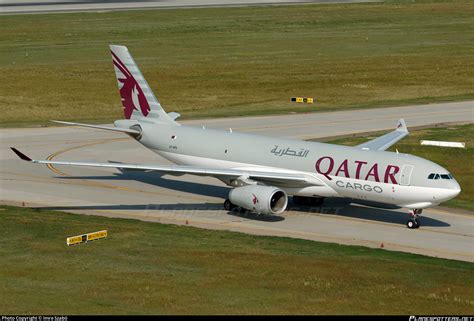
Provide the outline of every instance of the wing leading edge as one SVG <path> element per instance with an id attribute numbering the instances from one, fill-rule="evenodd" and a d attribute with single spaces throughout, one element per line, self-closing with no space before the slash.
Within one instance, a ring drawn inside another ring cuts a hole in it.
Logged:
<path id="1" fill-rule="evenodd" d="M 229 169 L 207 168 L 191 166 L 171 165 L 147 165 L 133 164 L 111 163 L 72 162 L 60 161 L 34 160 L 24 154 L 15 148 L 11 147 L 14 153 L 22 160 L 34 163 L 43 164 L 77 166 L 97 167 L 136 170 L 148 172 L 151 171 L 156 171 L 172 175 L 179 175 L 188 174 L 202 176 L 225 177 L 232 179 L 243 178 L 258 181 L 267 181 L 307 185 L 326 185 L 318 178 L 308 173 L 292 173 L 273 171 L 262 171 L 251 169 Z"/>
<path id="2" fill-rule="evenodd" d="M 357 148 L 368 150 L 374 150 L 383 151 L 387 149 L 409 134 L 409 132 L 406 126 L 404 119 L 400 119 L 397 124 L 397 126 L 395 130 L 391 132 L 379 137 L 362 144 L 355 146 Z"/>

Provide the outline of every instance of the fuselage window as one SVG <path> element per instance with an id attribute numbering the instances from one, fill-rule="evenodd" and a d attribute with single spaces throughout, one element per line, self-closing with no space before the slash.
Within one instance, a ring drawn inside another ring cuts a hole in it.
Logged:
<path id="1" fill-rule="evenodd" d="M 428 179 L 433 179 L 435 175 L 435 173 L 431 173 L 430 175 L 429 173 Z"/>

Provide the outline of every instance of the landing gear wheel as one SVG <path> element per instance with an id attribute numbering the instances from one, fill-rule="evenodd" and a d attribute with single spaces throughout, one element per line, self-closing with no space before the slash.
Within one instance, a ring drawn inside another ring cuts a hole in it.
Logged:
<path id="1" fill-rule="evenodd" d="M 226 199 L 224 203 L 224 209 L 227 211 L 232 211 L 233 208 L 235 208 L 235 205 L 230 202 L 230 200 Z"/>
<path id="2" fill-rule="evenodd" d="M 409 219 L 407 222 L 407 227 L 411 229 L 412 229 L 416 228 L 416 224 L 414 219 Z"/>
<path id="3" fill-rule="evenodd" d="M 411 209 L 409 212 L 409 216 L 410 216 L 409 220 L 407 222 L 407 227 L 411 229 L 419 228 L 421 224 L 420 223 L 419 217 L 420 217 L 422 213 L 422 209 Z"/>
<path id="4" fill-rule="evenodd" d="M 419 228 L 421 224 L 420 223 L 419 219 L 417 218 L 415 218 L 415 228 Z"/>

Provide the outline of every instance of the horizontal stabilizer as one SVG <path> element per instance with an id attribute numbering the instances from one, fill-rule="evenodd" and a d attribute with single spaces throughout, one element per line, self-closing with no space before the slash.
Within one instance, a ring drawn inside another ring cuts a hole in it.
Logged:
<path id="1" fill-rule="evenodd" d="M 176 112 L 169 112 L 167 115 L 173 120 L 175 120 L 181 116 L 182 115 Z"/>
<path id="2" fill-rule="evenodd" d="M 136 137 L 142 134 L 141 133 L 140 131 L 134 129 L 124 128 L 111 127 L 95 125 L 79 123 L 70 122 L 62 121 L 50 120 L 53 122 L 61 124 L 71 125 L 85 127 L 104 130 L 108 130 L 113 131 L 126 133 L 131 135 L 132 136 Z"/>

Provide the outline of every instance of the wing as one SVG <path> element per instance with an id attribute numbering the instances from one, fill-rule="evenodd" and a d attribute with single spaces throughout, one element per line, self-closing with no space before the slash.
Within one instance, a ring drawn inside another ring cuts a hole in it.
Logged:
<path id="1" fill-rule="evenodd" d="M 409 134 L 409 132 L 406 126 L 404 119 L 400 119 L 397 124 L 397 126 L 395 130 L 389 133 L 374 139 L 362 144 L 355 146 L 357 148 L 368 150 L 377 150 L 382 151 L 387 149 L 393 145 L 404 137 Z"/>
<path id="2" fill-rule="evenodd" d="M 237 179 L 245 185 L 247 180 L 258 181 L 266 183 L 279 183 L 284 185 L 297 186 L 307 186 L 311 185 L 322 186 L 326 185 L 314 174 L 303 172 L 286 172 L 283 170 L 272 169 L 267 171 L 263 170 L 258 170 L 254 168 L 236 169 L 202 168 L 204 167 L 173 165 L 149 165 L 133 164 L 111 163 L 72 162 L 62 161 L 33 160 L 15 148 L 11 148 L 20 159 L 30 162 L 40 164 L 79 166 L 111 168 L 134 170 L 147 172 L 152 171 L 156 171 L 172 175 L 180 175 L 187 174 L 203 176 L 211 176 L 219 178 L 225 178 L 228 180 Z"/>

